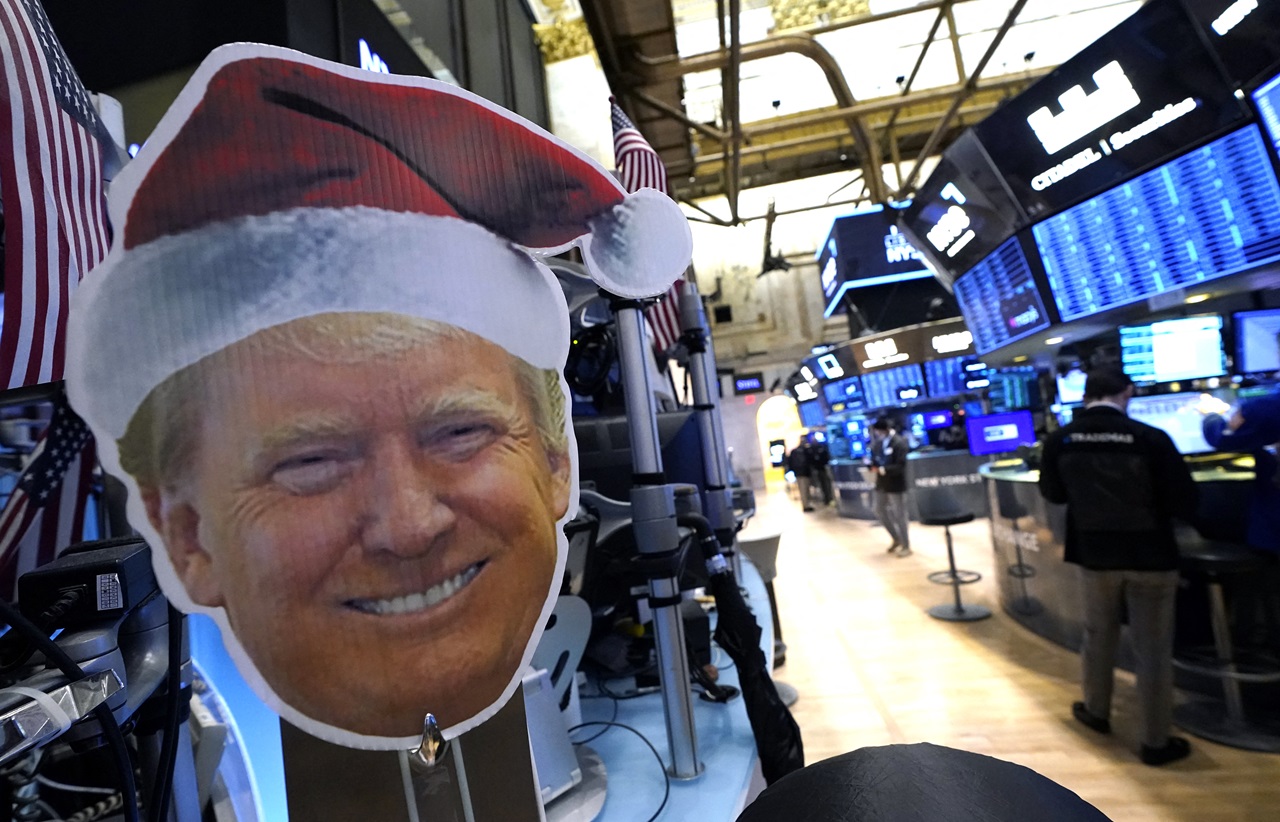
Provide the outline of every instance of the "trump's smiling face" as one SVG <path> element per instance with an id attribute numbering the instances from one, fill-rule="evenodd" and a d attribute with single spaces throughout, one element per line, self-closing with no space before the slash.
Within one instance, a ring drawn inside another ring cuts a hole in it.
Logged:
<path id="1" fill-rule="evenodd" d="M 150 517 L 165 540 L 175 571 L 195 604 L 224 609 L 242 647 L 275 694 L 308 717 L 359 734 L 396 738 L 417 735 L 428 710 L 446 727 L 465 720 L 494 703 L 515 674 L 551 588 L 557 557 L 557 522 L 567 510 L 571 485 L 568 455 L 545 446 L 535 421 L 534 401 L 521 388 L 510 353 L 464 331 L 380 356 L 333 363 L 307 353 L 243 342 L 206 395 L 189 464 L 171 488 L 143 490 Z"/>

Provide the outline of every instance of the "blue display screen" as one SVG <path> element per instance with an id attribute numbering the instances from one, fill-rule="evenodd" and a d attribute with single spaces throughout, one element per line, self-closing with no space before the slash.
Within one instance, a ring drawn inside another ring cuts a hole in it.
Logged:
<path id="1" fill-rule="evenodd" d="M 1265 83 L 1252 92 L 1252 98 L 1259 112 L 1261 121 L 1269 137 L 1273 148 L 1280 152 L 1280 74 Z"/>
<path id="2" fill-rule="evenodd" d="M 1233 317 L 1237 342 L 1236 371 L 1246 373 L 1267 373 L 1280 371 L 1280 309 L 1266 309 L 1257 311 L 1236 313 Z"/>
<path id="3" fill-rule="evenodd" d="M 949 427 L 953 424 L 953 413 L 949 410 L 940 410 L 938 411 L 927 412 L 923 414 L 923 427 L 927 430 Z"/>
<path id="4" fill-rule="evenodd" d="M 823 386 L 824 394 L 829 405 L 833 411 L 862 409 L 864 402 L 861 385 L 859 377 L 851 377 L 837 382 L 828 383 Z M 838 407 L 839 403 L 844 405 Z"/>
<path id="5" fill-rule="evenodd" d="M 1050 321 L 1038 288 L 1034 282 L 1030 265 L 1018 239 L 1014 236 L 956 281 L 954 291 L 967 326 L 973 334 L 977 353 L 986 353 L 1049 327 Z"/>
<path id="6" fill-rule="evenodd" d="M 821 403 L 817 400 L 808 402 L 802 402 L 797 405 L 802 426 L 809 428 L 813 428 L 820 427 L 825 425 L 825 414 Z"/>
<path id="7" fill-rule="evenodd" d="M 1120 326 L 1121 359 L 1124 372 L 1137 383 L 1160 383 L 1220 376 L 1226 374 L 1226 362 L 1221 333 L 1223 325 L 1222 318 L 1217 314 L 1173 319 L 1136 326 Z"/>
<path id="8" fill-rule="evenodd" d="M 901 401 L 898 394 L 899 389 L 920 388 L 921 397 L 925 395 L 923 371 L 918 363 L 868 373 L 861 376 L 866 408 L 876 408 L 897 405 Z"/>
<path id="9" fill-rule="evenodd" d="M 1252 125 L 1217 140 L 1034 226 L 1033 233 L 1063 322 L 1248 269 L 1280 258 L 1280 190 L 1258 128 Z"/>
<path id="10" fill-rule="evenodd" d="M 971 455 L 978 456 L 1011 452 L 1024 445 L 1033 445 L 1036 441 L 1032 414 L 1026 410 L 1007 413 L 982 416 L 971 416 L 966 419 L 966 427 Z"/>
<path id="11" fill-rule="evenodd" d="M 962 363 L 971 358 L 963 357 L 954 357 L 945 359 L 926 362 L 924 368 L 928 393 L 932 397 L 945 397 L 965 393 L 967 375 Z"/>

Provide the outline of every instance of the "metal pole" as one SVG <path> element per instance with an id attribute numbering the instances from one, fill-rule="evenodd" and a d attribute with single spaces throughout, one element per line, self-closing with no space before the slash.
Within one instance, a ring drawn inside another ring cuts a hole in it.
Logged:
<path id="1" fill-rule="evenodd" d="M 732 505 L 732 492 L 728 487 L 727 450 L 719 404 L 718 378 L 713 349 L 710 344 L 705 313 L 696 284 L 686 283 L 680 302 L 681 328 L 690 353 L 689 368 L 692 378 L 694 405 L 701 435 L 706 486 L 704 490 L 704 513 L 724 548 L 731 548 L 736 527 Z"/>
<path id="2" fill-rule="evenodd" d="M 675 555 L 680 546 L 673 487 L 664 481 L 656 412 L 645 356 L 646 341 L 639 304 L 635 301 L 618 301 L 612 304 L 618 328 L 619 358 L 633 459 L 632 520 L 638 551 L 643 556 Z M 704 769 L 698 758 L 685 636 L 679 606 L 681 598 L 678 576 L 650 578 L 649 593 L 670 757 L 670 774 L 679 779 L 693 779 Z"/>

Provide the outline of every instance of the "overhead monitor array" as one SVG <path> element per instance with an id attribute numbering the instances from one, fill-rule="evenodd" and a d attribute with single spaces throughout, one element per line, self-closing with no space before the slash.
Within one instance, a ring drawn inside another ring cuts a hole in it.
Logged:
<path id="1" fill-rule="evenodd" d="M 1280 65 L 1280 3 L 1242 0 L 1153 0 L 962 136 L 946 151 L 901 218 L 903 229 L 933 265 L 940 280 L 950 283 L 980 353 L 987 353 L 1046 330 L 1054 323 L 1076 320 L 1280 261 L 1280 193 L 1275 164 L 1280 148 L 1280 78 L 1264 79 Z M 1270 140 L 1252 123 L 1251 100 Z"/>

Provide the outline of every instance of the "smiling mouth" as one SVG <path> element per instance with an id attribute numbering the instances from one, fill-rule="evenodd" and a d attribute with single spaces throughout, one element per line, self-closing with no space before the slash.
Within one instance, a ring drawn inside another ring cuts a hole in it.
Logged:
<path id="1" fill-rule="evenodd" d="M 425 610 L 449 600 L 464 589 L 476 578 L 488 561 L 482 561 L 467 568 L 460 573 L 422 592 L 386 599 L 353 599 L 346 602 L 347 606 L 362 612 L 379 616 L 409 614 Z"/>

